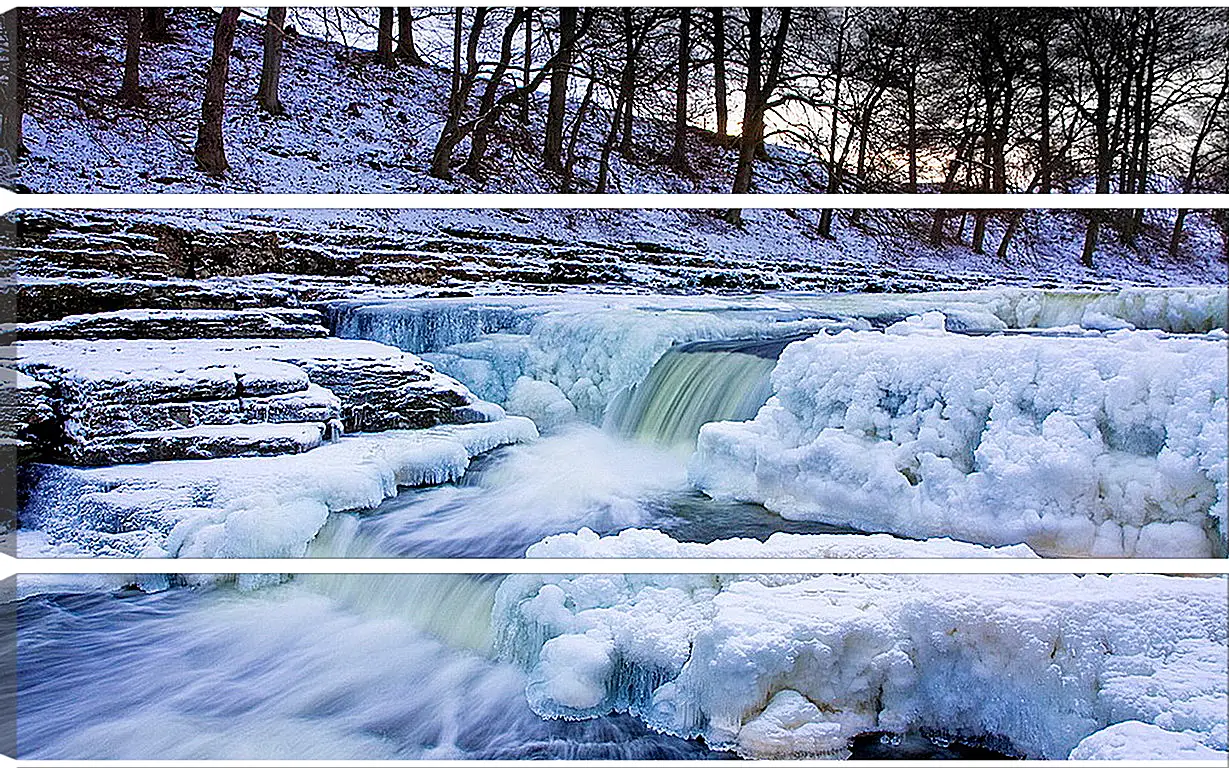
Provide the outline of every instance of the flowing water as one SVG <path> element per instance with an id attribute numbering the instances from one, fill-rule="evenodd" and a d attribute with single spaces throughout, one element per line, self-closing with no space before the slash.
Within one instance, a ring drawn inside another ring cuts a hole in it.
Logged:
<path id="1" fill-rule="evenodd" d="M 21 759 L 318 759 L 730 759 L 735 755 L 709 749 L 704 743 L 652 732 L 632 716 L 611 714 L 580 721 L 544 720 L 529 708 L 525 695 L 526 676 L 520 669 L 491 656 L 490 613 L 499 575 L 297 575 L 289 582 L 245 593 L 227 586 L 181 587 L 151 594 L 135 590 L 31 596 L 18 603 L 18 754 Z M 861 737 L 854 745 L 853 758 L 992 757 L 995 753 L 963 747 L 935 734 Z"/>
<path id="2" fill-rule="evenodd" d="M 721 757 L 698 743 L 653 733 L 628 716 L 609 716 L 580 722 L 544 721 L 525 703 L 523 673 L 488 656 L 490 595 L 496 582 L 468 577 L 378 576 L 299 577 L 290 583 L 245 594 L 226 588 L 30 597 L 19 605 L 19 754 L 26 759 L 312 759 L 539 758 L 664 759 Z"/>

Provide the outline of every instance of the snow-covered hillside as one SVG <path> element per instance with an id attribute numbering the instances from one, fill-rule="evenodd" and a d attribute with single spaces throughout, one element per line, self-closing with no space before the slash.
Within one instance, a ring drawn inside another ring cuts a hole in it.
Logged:
<path id="1" fill-rule="evenodd" d="M 216 16 L 204 9 L 181 9 L 174 14 L 171 41 L 144 45 L 142 62 L 147 108 L 86 116 L 72 100 L 36 94 L 25 124 L 29 156 L 22 162 L 16 182 L 35 192 L 289 192 L 293 193 L 460 192 L 558 192 L 559 180 L 546 170 L 540 158 L 546 103 L 544 95 L 536 99 L 528 128 L 507 120 L 494 134 L 482 180 L 458 173 L 447 182 L 426 173 L 446 113 L 450 71 L 428 67 L 383 68 L 371 52 L 304 35 L 288 35 L 284 51 L 281 98 L 287 115 L 275 118 L 262 112 L 255 100 L 261 65 L 261 23 L 245 18 L 240 23 L 231 60 L 225 129 L 227 157 L 232 168 L 223 180 L 213 180 L 195 168 L 192 151 Z M 694 174 L 684 177 L 670 170 L 662 147 L 670 147 L 666 126 L 642 119 L 636 126 L 637 150 L 630 158 L 612 158 L 612 192 L 729 192 L 737 151 L 715 147 L 696 133 L 689 142 Z M 118 9 L 49 8 L 38 11 L 44 20 L 89 32 L 76 42 L 90 47 L 81 58 L 90 64 L 79 77 L 100 95 L 119 91 L 123 68 L 124 16 Z M 762 192 L 820 192 L 823 175 L 801 152 L 773 146 L 774 160 L 757 167 L 757 189 Z M 594 178 L 602 137 L 598 126 L 582 131 L 578 154 L 591 160 L 578 168 L 581 178 Z M 52 83 L 67 76 L 51 63 L 31 62 L 33 78 Z"/>

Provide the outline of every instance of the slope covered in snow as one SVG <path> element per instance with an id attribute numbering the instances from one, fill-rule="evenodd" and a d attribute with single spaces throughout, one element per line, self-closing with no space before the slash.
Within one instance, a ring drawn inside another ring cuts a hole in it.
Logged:
<path id="1" fill-rule="evenodd" d="M 534 193 L 559 191 L 559 178 L 546 170 L 540 155 L 546 112 L 545 94 L 534 99 L 529 126 L 507 119 L 493 133 L 481 180 L 457 172 L 448 182 L 426 174 L 446 115 L 451 73 L 441 67 L 381 67 L 372 52 L 301 34 L 286 36 L 280 97 L 287 114 L 276 118 L 265 114 L 255 101 L 262 61 L 262 23 L 244 18 L 239 23 L 230 64 L 225 128 L 226 152 L 231 168 L 223 180 L 212 179 L 195 168 L 192 151 L 217 15 L 206 9 L 177 9 L 172 18 L 171 40 L 142 46 L 142 80 L 147 107 L 133 111 L 105 101 L 97 114 L 85 115 L 74 100 L 37 90 L 24 126 L 29 155 L 19 166 L 16 182 L 35 192 L 287 192 L 291 193 L 468 192 Z M 733 179 L 737 151 L 704 141 L 697 132 L 690 139 L 693 175 L 677 175 L 657 148 L 669 145 L 669 127 L 641 118 L 636 123 L 637 149 L 629 160 L 617 154 L 612 160 L 613 192 L 729 192 Z M 32 61 L 32 79 L 51 83 L 73 76 L 98 94 L 118 93 L 123 72 L 124 15 L 116 9 L 96 8 L 40 8 L 38 25 L 79 29 L 85 67 L 62 72 L 57 62 Z M 757 185 L 762 192 L 820 192 L 823 180 L 799 151 L 773 146 L 774 161 L 757 168 Z M 604 132 L 590 121 L 578 139 L 578 155 L 588 159 L 599 156 Z M 596 178 L 597 167 L 586 161 L 577 171 L 586 186 Z"/>
<path id="2" fill-rule="evenodd" d="M 868 732 L 900 733 L 925 727 L 1033 758 L 1178 757 L 1224 758 L 1226 747 L 1226 612 L 1224 579 L 1147 576 L 830 575 L 822 576 L 591 575 L 575 576 L 510 575 L 499 588 L 494 615 L 498 650 L 529 672 L 526 693 L 534 710 L 550 718 L 589 718 L 608 712 L 630 712 L 657 730 L 679 735 L 700 735 L 707 744 L 761 759 L 846 756 L 851 737 Z"/>

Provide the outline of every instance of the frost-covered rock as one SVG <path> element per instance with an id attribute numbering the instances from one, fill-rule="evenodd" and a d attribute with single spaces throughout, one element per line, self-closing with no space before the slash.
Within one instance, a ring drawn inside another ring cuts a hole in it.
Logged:
<path id="1" fill-rule="evenodd" d="M 0 367 L 0 446 L 9 446 L 15 449 L 19 457 L 37 453 L 43 444 L 55 430 L 55 415 L 51 403 L 51 387 L 20 372 L 9 368 Z"/>
<path id="2" fill-rule="evenodd" d="M 855 559 L 902 558 L 970 558 L 999 557 L 1032 558 L 1037 556 L 1026 546 L 986 547 L 947 539 L 909 540 L 882 534 L 867 535 L 774 533 L 764 542 L 751 538 L 720 539 L 707 544 L 677 541 L 664 532 L 650 529 L 626 529 L 615 535 L 601 536 L 586 527 L 577 532 L 553 535 L 529 547 L 525 556 L 533 558 L 838 558 Z"/>
<path id="3" fill-rule="evenodd" d="M 422 360 L 382 344 L 331 339 L 265 339 L 101 340 L 60 340 L 17 343 L 15 366 L 26 375 L 50 385 L 60 432 L 50 455 L 75 464 L 102 464 L 243 455 L 268 455 L 312 449 L 342 432 L 415 428 L 488 419 L 464 385 L 439 374 Z"/>
<path id="4" fill-rule="evenodd" d="M 1062 758 L 1107 749 L 1105 737 L 1088 738 L 1113 725 L 1135 720 L 1150 725 L 1132 750 L 1172 758 L 1223 753 L 1226 748 L 1226 584 L 1221 577 L 1018 575 L 886 575 L 754 576 L 590 574 L 579 576 L 512 575 L 501 584 L 494 613 L 499 653 L 528 670 L 527 694 L 532 707 L 545 717 L 585 718 L 613 711 L 629 711 L 656 729 L 673 734 L 702 736 L 713 748 L 729 748 L 751 757 L 799 758 L 843 755 L 849 739 L 859 733 L 924 729 L 1001 744 L 1034 758 Z"/>
<path id="5" fill-rule="evenodd" d="M 83 338 L 92 339 L 179 339 L 202 338 L 319 338 L 327 335 L 323 316 L 317 310 L 304 309 L 267 308 L 234 310 L 210 309 L 138 309 L 69 316 L 62 318 L 18 325 L 13 330 L 14 337 L 20 340 Z"/>
<path id="6" fill-rule="evenodd" d="M 944 332 L 940 326 L 920 320 L 892 327 L 889 333 L 853 332 L 817 336 L 786 348 L 772 376 L 776 394 L 750 423 L 710 423 L 702 429 L 691 468 L 693 484 L 716 498 L 756 501 L 787 518 L 815 520 L 918 538 L 945 536 L 995 546 L 1022 542 L 1047 555 L 1199 557 L 1225 553 L 1229 496 L 1226 475 L 1226 345 L 1222 336 L 1167 338 L 1152 332 L 1127 331 L 1071 338 L 1029 335 L 973 337 Z"/>
<path id="7" fill-rule="evenodd" d="M 32 542 L 40 552 L 54 546 L 73 545 L 79 553 L 98 556 L 207 557 L 300 557 L 331 513 L 372 508 L 404 486 L 432 485 L 459 479 L 472 457 L 501 445 L 533 439 L 538 434 L 528 419 L 510 417 L 489 422 L 347 436 L 306 453 L 268 457 L 223 458 L 200 461 L 177 461 L 90 468 L 37 464 L 25 469 L 25 502 L 19 512 L 20 526 L 39 532 Z"/>

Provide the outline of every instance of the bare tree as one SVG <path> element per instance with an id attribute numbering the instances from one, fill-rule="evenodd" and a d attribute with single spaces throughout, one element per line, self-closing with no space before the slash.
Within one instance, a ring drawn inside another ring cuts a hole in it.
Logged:
<path id="1" fill-rule="evenodd" d="M 223 124 L 225 109 L 225 94 L 229 70 L 229 65 L 240 9 L 235 7 L 229 7 L 222 10 L 215 28 L 211 60 L 207 73 L 201 121 L 193 154 L 199 168 L 210 175 L 221 176 L 229 168 L 224 149 Z"/>
<path id="2" fill-rule="evenodd" d="M 429 174 L 438 178 L 450 178 L 452 153 L 465 135 L 460 129 L 467 103 L 478 74 L 478 49 L 485 20 L 491 8 L 479 6 L 474 8 L 474 15 L 464 53 L 464 69 L 462 69 L 462 33 L 464 25 L 464 8 L 458 7 L 455 12 L 453 35 L 453 62 L 454 66 L 447 117 L 433 153 Z"/>
<path id="3" fill-rule="evenodd" d="M 516 33 L 526 17 L 526 9 L 516 7 L 505 29 L 501 44 L 499 58 L 488 80 L 479 102 L 479 116 L 490 115 L 493 111 L 498 93 L 511 62 Z M 490 129 L 494 121 L 490 117 L 479 120 L 472 132 L 471 141 L 471 152 L 463 170 L 472 177 L 477 175 L 487 148 Z"/>
<path id="4" fill-rule="evenodd" d="M 562 157 L 564 127 L 569 74 L 572 67 L 572 58 L 577 25 L 577 7 L 560 7 L 559 12 L 560 55 L 551 70 L 547 121 L 545 131 L 544 160 L 547 168 L 558 173 L 563 173 Z"/>
<path id="5" fill-rule="evenodd" d="M 129 107 L 135 106 L 141 101 L 140 86 L 140 60 L 142 29 L 142 12 L 140 8 L 129 8 L 126 13 L 126 50 L 123 73 L 123 79 L 119 97 L 122 104 Z"/>
<path id="6" fill-rule="evenodd" d="M 767 73 L 763 75 L 762 62 L 764 58 L 763 33 L 763 8 L 748 7 L 748 51 L 742 134 L 740 140 L 739 155 L 732 192 L 736 194 L 745 194 L 750 190 L 754 160 L 764 138 L 764 120 L 773 91 L 779 83 L 786 39 L 792 12 L 791 8 L 781 8 L 777 29 L 769 49 Z M 741 224 L 741 209 L 731 209 L 726 218 L 733 224 Z"/>
<path id="7" fill-rule="evenodd" d="M 284 37 L 285 21 L 288 10 L 284 7 L 272 7 L 267 10 L 263 39 L 263 56 L 260 83 L 257 96 L 258 103 L 270 114 L 275 116 L 284 114 L 284 107 L 280 101 L 279 88 Z"/>

